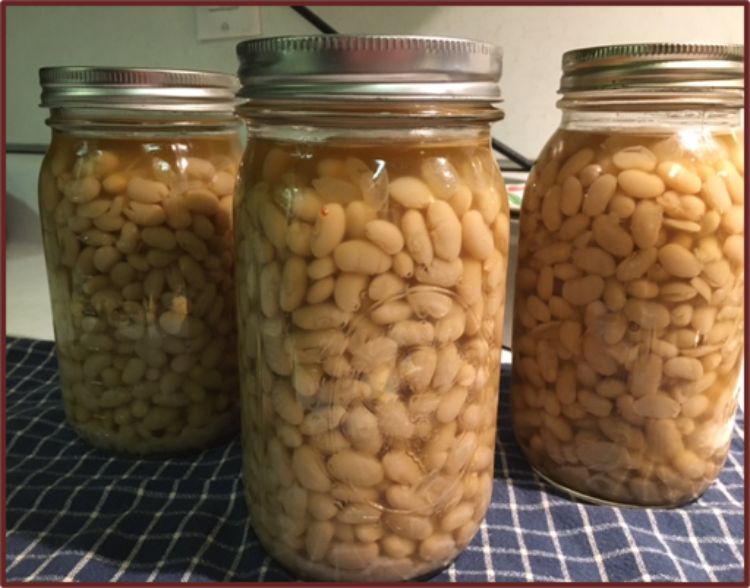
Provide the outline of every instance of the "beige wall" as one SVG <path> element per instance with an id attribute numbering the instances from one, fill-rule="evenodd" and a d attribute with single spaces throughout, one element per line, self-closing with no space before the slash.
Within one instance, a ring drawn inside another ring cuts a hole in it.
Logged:
<path id="1" fill-rule="evenodd" d="M 558 122 L 559 115 L 555 107 L 561 52 L 572 48 L 600 44 L 646 41 L 736 43 L 743 42 L 742 7 L 387 7 L 327 7 L 312 8 L 341 32 L 360 33 L 425 34 L 463 36 L 501 44 L 505 54 L 502 85 L 506 118 L 494 128 L 495 135 L 533 159 Z M 178 67 L 235 71 L 235 39 L 198 42 L 193 7 L 21 7 L 7 7 L 7 138 L 10 143 L 46 143 L 48 134 L 43 122 L 46 113 L 38 107 L 37 68 L 47 65 L 117 65 Z M 267 35 L 314 33 L 313 28 L 287 7 L 259 7 L 261 33 Z"/>

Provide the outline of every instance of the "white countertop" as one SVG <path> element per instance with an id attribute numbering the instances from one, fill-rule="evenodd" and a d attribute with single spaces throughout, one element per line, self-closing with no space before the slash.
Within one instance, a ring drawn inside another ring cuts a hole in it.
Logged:
<path id="1" fill-rule="evenodd" d="M 7 234 L 6 257 L 6 331 L 8 335 L 50 340 L 54 338 L 49 294 L 42 245 L 37 202 L 37 175 L 43 156 L 36 154 L 6 154 L 7 181 L 6 217 Z"/>
<path id="2" fill-rule="evenodd" d="M 43 254 L 40 247 L 32 244 L 8 242 L 7 246 L 6 269 L 6 329 L 7 335 L 50 340 L 54 338 L 52 323 L 51 308 Z"/>

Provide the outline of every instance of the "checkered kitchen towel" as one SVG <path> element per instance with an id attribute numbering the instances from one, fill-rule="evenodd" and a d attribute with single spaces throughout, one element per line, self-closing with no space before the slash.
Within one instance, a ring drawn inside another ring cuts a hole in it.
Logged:
<path id="1" fill-rule="evenodd" d="M 237 441 L 192 457 L 157 461 L 133 460 L 109 455 L 87 447 L 64 422 L 52 343 L 9 338 L 7 352 L 7 576 L 10 581 L 269 581 L 293 579 L 266 555 L 249 526 L 240 481 L 240 449 Z M 453 565 L 437 576 L 435 580 L 512 582 L 533 581 L 742 581 L 743 565 L 743 415 L 738 416 L 730 456 L 719 481 L 697 502 L 677 510 L 637 510 L 585 505 L 556 494 L 529 469 L 514 442 L 507 418 L 502 419 L 496 459 L 496 477 L 492 505 L 477 537 Z M 508 377 L 503 379 L 503 392 L 507 392 Z"/>

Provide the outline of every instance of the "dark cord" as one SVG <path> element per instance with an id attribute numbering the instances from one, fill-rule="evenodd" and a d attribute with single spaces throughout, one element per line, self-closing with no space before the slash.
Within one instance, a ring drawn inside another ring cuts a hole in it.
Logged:
<path id="1" fill-rule="evenodd" d="M 332 27 L 324 20 L 318 16 L 305 6 L 291 6 L 291 8 L 321 32 L 325 34 L 338 34 L 336 30 Z"/>
<path id="2" fill-rule="evenodd" d="M 495 138 L 492 138 L 492 146 L 496 151 L 521 167 L 523 171 L 530 171 L 534 163 L 507 145 Z M 302 6 L 291 6 L 292 10 L 301 16 L 321 32 L 325 34 L 338 34 L 338 32 L 324 20 L 309 9 L 309 8 Z"/>
<path id="3" fill-rule="evenodd" d="M 521 167 L 523 171 L 531 171 L 533 164 L 533 162 L 510 147 L 493 137 L 492 140 L 492 147 L 501 154 Z"/>

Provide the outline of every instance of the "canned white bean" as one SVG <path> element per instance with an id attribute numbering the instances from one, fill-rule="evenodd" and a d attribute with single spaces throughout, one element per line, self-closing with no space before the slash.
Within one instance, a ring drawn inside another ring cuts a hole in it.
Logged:
<path id="1" fill-rule="evenodd" d="M 416 105 L 333 100 L 329 105 L 296 102 L 292 109 L 274 103 L 252 79 L 263 72 L 269 50 L 285 63 L 304 45 L 308 56 L 330 53 L 344 79 L 358 63 L 358 38 L 253 40 L 239 46 L 248 103 L 239 109 L 249 122 L 250 142 L 242 167 L 242 190 L 237 194 L 236 235 L 244 474 L 249 510 L 257 536 L 273 556 L 301 576 L 325 580 L 394 581 L 419 577 L 445 567 L 473 538 L 486 511 L 491 493 L 510 212 L 504 186 L 489 146 L 489 121 L 501 115 L 487 104 L 477 111 L 460 97 L 444 107 L 434 95 L 415 96 Z M 478 68 L 489 92 L 497 92 L 497 49 L 458 40 L 455 47 L 440 39 L 408 38 L 414 53 L 399 66 L 417 67 L 415 76 L 431 77 L 421 64 L 428 51 Z M 366 51 L 390 55 L 392 41 L 372 36 Z M 388 71 L 362 71 L 371 81 L 359 88 L 364 93 L 383 86 L 376 82 Z M 254 101 L 268 100 L 275 118 L 267 119 Z M 434 109 L 446 112 L 416 123 L 414 118 Z M 396 63 L 386 58 L 366 61 L 372 67 Z M 446 93 L 461 91 L 443 80 Z M 441 124 L 460 118 L 449 132 Z"/>
<path id="2" fill-rule="evenodd" d="M 237 121 L 232 112 L 234 79 L 230 76 L 197 72 L 83 68 L 52 68 L 41 71 L 44 104 L 54 110 L 48 122 L 55 132 L 41 170 L 39 188 L 40 210 L 65 411 L 68 421 L 82 437 L 95 446 L 131 454 L 167 454 L 203 448 L 235 434 L 239 423 L 231 207 L 240 151 Z M 81 94 L 102 108 L 80 111 Z M 141 92 L 137 105 L 126 95 L 134 90 Z M 215 100 L 208 111 L 199 96 Z M 160 91 L 147 97 L 148 88 Z M 193 103 L 184 95 L 195 95 Z"/>
<path id="3" fill-rule="evenodd" d="M 516 294 L 512 404 L 516 436 L 533 467 L 549 481 L 587 499 L 646 506 L 675 506 L 699 497 L 718 475 L 729 449 L 743 345 L 744 228 L 743 141 L 738 108 L 742 105 L 742 50 L 734 47 L 643 45 L 582 50 L 564 56 L 563 123 L 544 149 L 530 177 L 523 201 Z M 702 76 L 713 82 L 712 71 L 703 59 L 730 70 L 729 78 L 715 84 L 714 106 L 708 106 L 691 89 L 692 80 Z M 625 109 L 623 97 L 638 92 L 646 77 L 650 79 L 649 99 Z M 672 63 L 675 73 L 668 91 L 660 87 L 665 63 Z M 617 83 L 607 83 L 608 66 L 619 64 Z M 593 98 L 584 93 L 603 82 L 608 90 Z"/>

